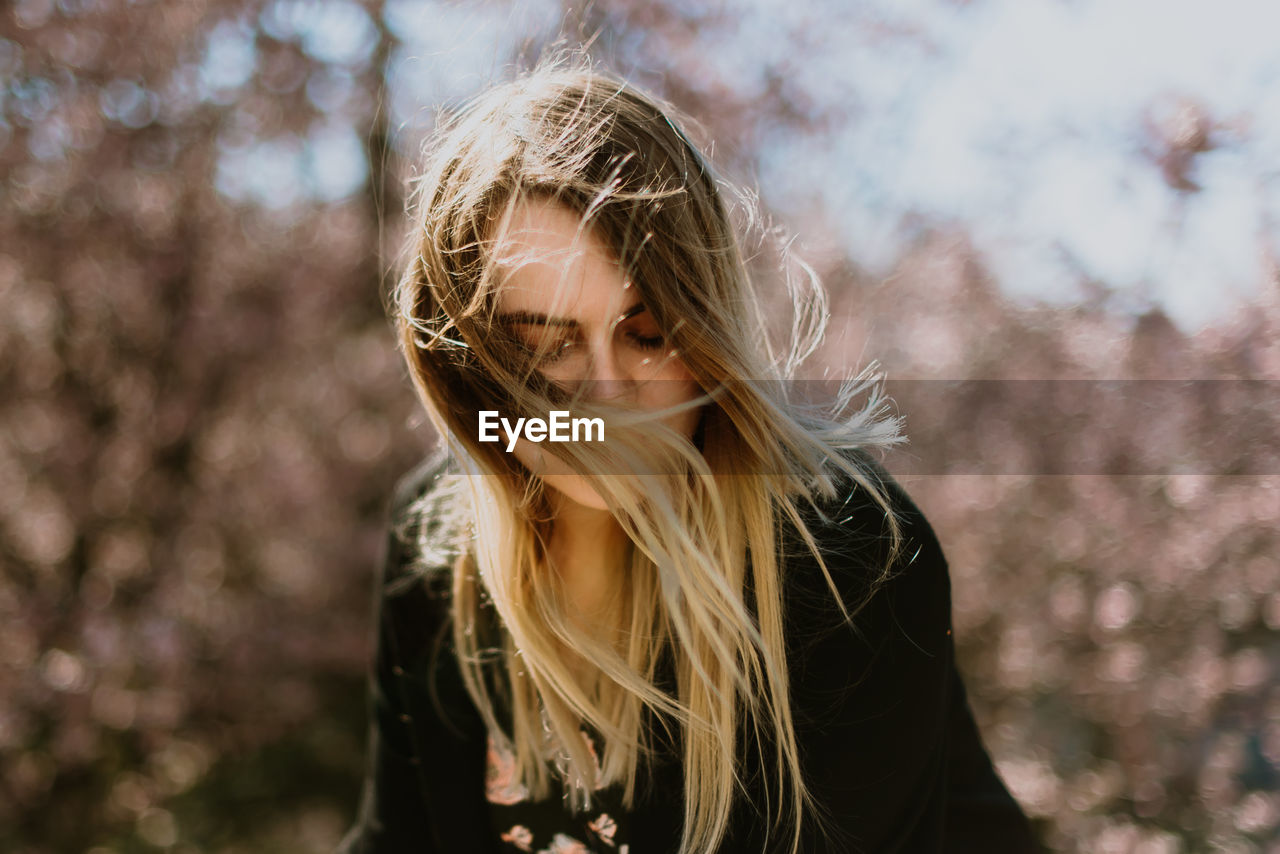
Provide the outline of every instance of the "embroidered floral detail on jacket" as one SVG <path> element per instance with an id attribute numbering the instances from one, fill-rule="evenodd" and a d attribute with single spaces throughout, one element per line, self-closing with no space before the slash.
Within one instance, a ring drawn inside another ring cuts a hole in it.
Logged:
<path id="1" fill-rule="evenodd" d="M 522 825 L 515 825 L 508 831 L 500 835 L 502 840 L 511 844 L 523 851 L 529 852 L 532 851 L 533 834 L 528 828 Z"/>
<path id="2" fill-rule="evenodd" d="M 617 825 L 613 818 L 606 813 L 604 813 L 588 824 L 588 828 L 600 838 L 604 842 L 612 847 L 615 846 L 614 837 L 617 830 Z"/>
<path id="3" fill-rule="evenodd" d="M 510 805 L 526 800 L 529 796 L 527 788 L 517 779 L 518 769 L 515 755 L 507 744 L 496 739 L 490 733 L 488 739 L 486 781 L 486 797 L 492 803 Z"/>
<path id="4" fill-rule="evenodd" d="M 562 833 L 557 833 L 548 847 L 538 852 L 538 854 L 592 854 L 585 844 Z"/>
<path id="5" fill-rule="evenodd" d="M 584 727 L 579 733 L 590 759 L 582 791 L 588 802 L 570 810 L 565 777 L 567 770 L 558 766 L 567 762 L 567 751 L 550 752 L 547 758 L 556 762 L 560 776 L 552 779 L 553 789 L 547 798 L 534 802 L 531 792 L 518 778 L 518 764 L 514 746 L 501 731 L 488 733 L 486 756 L 486 798 L 491 805 L 489 809 L 492 832 L 501 840 L 503 850 L 530 854 L 629 854 L 627 822 L 622 808 L 618 786 L 606 786 L 596 741 Z M 600 799 L 594 808 L 589 801 Z"/>
<path id="6" fill-rule="evenodd" d="M 604 789 L 605 785 L 601 763 L 593 740 L 589 734 L 584 730 L 580 731 L 586 744 L 593 763 L 594 783 L 593 789 L 597 791 Z"/>

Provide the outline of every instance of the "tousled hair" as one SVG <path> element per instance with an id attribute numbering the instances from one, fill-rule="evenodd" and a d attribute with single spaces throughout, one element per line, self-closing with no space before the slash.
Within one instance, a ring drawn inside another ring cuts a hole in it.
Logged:
<path id="1" fill-rule="evenodd" d="M 787 381 L 822 336 L 827 314 L 821 284 L 806 266 L 784 278 L 796 310 L 783 346 L 774 346 L 743 252 L 744 229 L 759 223 L 750 197 L 722 181 L 680 127 L 689 123 L 674 108 L 575 55 L 559 55 L 483 93 L 440 121 L 424 148 L 420 172 L 411 180 L 409 254 L 388 303 L 415 389 L 463 473 L 448 486 L 454 501 L 433 500 L 429 513 L 454 512 L 460 545 L 452 562 L 452 638 L 467 688 L 496 740 L 515 754 L 520 780 L 534 798 L 547 797 L 554 782 L 565 785 L 571 804 L 583 808 L 599 785 L 621 783 L 625 804 L 635 803 L 639 766 L 652 758 L 654 731 L 664 733 L 682 754 L 686 799 L 681 854 L 714 850 L 726 835 L 731 810 L 743 790 L 743 750 L 757 749 L 776 771 L 765 793 L 773 827 L 788 828 L 793 852 L 799 849 L 802 820 L 817 811 L 802 772 L 790 702 L 779 544 L 783 527 L 791 524 L 815 556 L 838 606 L 853 619 L 802 516 L 803 505 L 834 494 L 845 475 L 883 509 L 892 541 L 887 573 L 899 546 L 899 523 L 888 500 L 858 461 L 860 452 L 900 441 L 896 420 L 887 416 L 872 368 L 847 380 L 825 410 L 792 399 Z M 658 423 L 659 413 L 623 418 L 540 378 L 536 360 L 495 321 L 496 294 L 503 284 L 493 256 L 517 205 L 534 199 L 569 208 L 607 248 L 702 391 L 700 427 L 693 441 Z M 479 410 L 535 415 L 564 407 L 570 398 L 576 413 L 602 412 L 612 418 L 608 446 L 576 442 L 547 449 L 590 477 L 631 543 L 600 570 L 616 573 L 619 632 L 603 638 L 583 630 L 566 613 L 547 568 L 546 542 L 555 523 L 544 485 L 500 446 L 477 441 Z M 603 741 L 597 758 L 582 733 L 585 726 Z M 664 654 L 675 676 L 672 684 L 661 679 Z M 869 390 L 870 402 L 856 409 L 851 401 Z"/>

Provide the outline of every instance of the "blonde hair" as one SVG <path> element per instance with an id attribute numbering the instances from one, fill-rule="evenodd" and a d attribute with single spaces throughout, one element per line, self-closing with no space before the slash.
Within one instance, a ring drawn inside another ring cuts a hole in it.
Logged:
<path id="1" fill-rule="evenodd" d="M 678 111 L 576 56 L 562 54 L 479 96 L 440 122 L 424 149 L 422 172 L 412 180 L 410 256 L 388 302 L 416 391 L 464 473 L 453 485 L 461 548 L 452 568 L 453 641 L 467 688 L 493 735 L 514 749 L 522 782 L 534 798 L 547 797 L 554 774 L 566 783 L 573 806 L 582 806 L 599 784 L 621 783 L 625 805 L 634 804 L 639 763 L 652 759 L 650 717 L 682 751 L 686 798 L 681 853 L 712 850 L 723 840 L 742 781 L 742 750 L 772 748 L 776 788 L 766 790 L 770 816 L 791 829 L 791 850 L 799 849 L 802 819 L 817 812 L 802 772 L 790 702 L 779 546 L 788 522 L 815 556 L 838 605 L 850 620 L 862 603 L 847 608 L 802 517 L 802 504 L 837 495 L 837 479 L 846 475 L 884 510 L 892 543 L 885 574 L 899 551 L 899 521 L 868 473 L 863 450 L 899 441 L 897 420 L 887 416 L 871 369 L 845 381 L 825 412 L 793 400 L 785 382 L 822 336 L 827 314 L 821 288 L 812 272 L 786 278 L 797 308 L 786 349 L 776 354 L 743 257 L 743 234 L 758 222 L 747 197 L 739 196 L 738 227 L 724 198 L 728 189 L 677 125 Z M 540 380 L 527 357 L 494 322 L 494 248 L 516 203 L 546 197 L 571 209 L 607 244 L 667 339 L 706 394 L 696 443 L 651 420 L 634 422 L 603 450 L 581 442 L 554 450 L 591 478 L 632 542 L 617 566 L 621 633 L 603 639 L 579 628 L 560 605 L 545 569 L 547 537 L 554 523 L 542 482 L 496 446 L 477 441 L 479 410 L 537 414 L 564 407 L 562 390 Z M 589 745 L 579 735 L 584 724 L 604 738 L 597 781 Z M 662 655 L 671 656 L 675 685 L 659 684 Z M 584 682 L 571 665 L 574 655 L 590 665 Z M 870 403 L 854 412 L 850 401 L 869 390 Z M 437 497 L 429 512 L 446 512 Z"/>

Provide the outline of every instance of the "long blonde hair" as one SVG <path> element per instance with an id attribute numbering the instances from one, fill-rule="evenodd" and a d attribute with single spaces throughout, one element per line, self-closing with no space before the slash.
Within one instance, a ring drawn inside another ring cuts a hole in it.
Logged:
<path id="1" fill-rule="evenodd" d="M 735 224 L 723 183 L 681 129 L 677 110 L 577 56 L 560 55 L 484 93 L 441 121 L 424 148 L 421 172 L 411 181 L 409 258 L 388 302 L 416 391 L 465 475 L 455 482 L 461 547 L 452 567 L 453 641 L 465 682 L 492 735 L 514 749 L 521 780 L 534 798 L 546 797 L 555 778 L 564 781 L 573 805 L 581 807 L 598 785 L 621 783 L 625 805 L 634 804 L 638 771 L 654 750 L 647 718 L 664 728 L 682 753 L 686 798 L 681 853 L 711 851 L 723 840 L 742 779 L 744 748 L 771 752 L 776 786 L 765 793 L 778 826 L 790 826 L 791 850 L 798 849 L 803 818 L 816 812 L 801 767 L 790 702 L 779 546 L 784 525 L 791 524 L 816 557 L 838 606 L 850 620 L 860 603 L 847 608 L 802 517 L 804 504 L 835 496 L 845 475 L 884 509 L 893 560 L 899 546 L 898 518 L 859 460 L 860 453 L 901 439 L 878 393 L 878 376 L 869 369 L 843 383 L 830 406 L 822 411 L 794 400 L 786 381 L 822 335 L 827 316 L 820 286 L 813 275 L 786 276 L 797 309 L 785 347 L 774 349 L 742 252 L 743 229 L 759 223 L 741 195 Z M 704 390 L 701 428 L 694 442 L 653 421 L 632 424 L 603 450 L 582 442 L 554 451 L 587 473 L 632 543 L 607 571 L 617 572 L 621 632 L 602 638 L 584 631 L 564 611 L 545 570 L 547 538 L 554 523 L 542 482 L 496 445 L 477 441 L 479 410 L 534 414 L 564 407 L 564 395 L 530 368 L 531 361 L 494 321 L 495 293 L 501 286 L 492 251 L 516 203 L 546 197 L 571 209 L 606 242 L 668 341 Z M 603 738 L 598 780 L 583 725 Z M 664 653 L 674 668 L 674 685 L 663 685 L 659 674 Z M 589 665 L 585 682 L 570 665 L 574 655 Z M 855 412 L 851 402 L 866 391 L 871 401 Z"/>

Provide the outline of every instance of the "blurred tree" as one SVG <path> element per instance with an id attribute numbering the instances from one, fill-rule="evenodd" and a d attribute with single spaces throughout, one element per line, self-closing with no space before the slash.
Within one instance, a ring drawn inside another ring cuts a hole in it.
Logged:
<path id="1" fill-rule="evenodd" d="M 379 305 L 379 225 L 401 205 L 397 177 L 386 174 L 386 111 L 378 109 L 389 39 L 376 5 L 231 2 L 205 8 L 197 3 L 22 3 L 0 18 L 5 87 L 0 286 L 11 321 L 0 332 L 6 407 L 0 466 L 5 471 L 3 588 L 5 689 L 0 704 L 5 767 L 0 802 L 0 848 L 66 851 L 136 837 L 152 843 L 250 840 L 301 800 L 340 803 L 355 796 L 363 708 L 359 677 L 367 652 L 368 570 L 381 540 L 379 525 L 388 485 L 422 450 Z M 201 785 L 211 795 L 198 805 L 174 799 Z M 288 746 L 289 763 L 258 753 L 272 744 Z M 264 775 L 222 772 L 260 759 Z M 248 818 L 233 829 L 217 819 L 230 809 Z M 319 820 L 332 834 L 340 821 L 332 806 Z M 347 710 L 341 730 L 324 716 L 336 708 Z"/>

